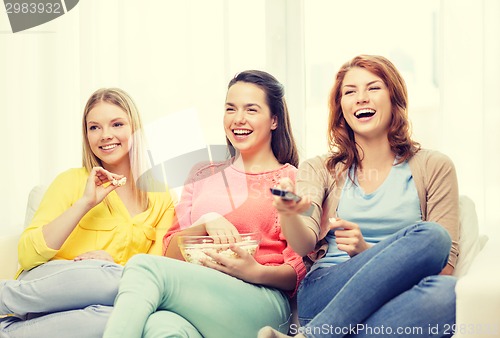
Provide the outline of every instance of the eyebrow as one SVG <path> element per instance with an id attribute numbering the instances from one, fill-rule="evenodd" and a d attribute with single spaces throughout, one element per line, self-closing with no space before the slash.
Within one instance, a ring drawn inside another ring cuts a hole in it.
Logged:
<path id="1" fill-rule="evenodd" d="M 126 121 L 128 120 L 122 117 L 118 117 L 116 118 L 111 120 L 110 123 L 113 123 L 117 121 Z M 99 122 L 91 121 L 87 121 L 87 124 L 100 124 Z"/>
<path id="2" fill-rule="evenodd" d="M 369 82 L 365 85 L 368 86 L 369 86 L 373 84 L 378 82 L 383 83 L 383 81 L 379 80 L 374 80 Z M 343 88 L 346 87 L 358 87 L 355 85 L 350 84 L 346 84 L 342 86 Z"/>
<path id="3" fill-rule="evenodd" d="M 252 106 L 256 106 L 256 107 L 260 108 L 262 107 L 258 104 L 254 103 L 247 103 L 249 104 L 245 104 L 244 107 L 247 108 Z M 235 104 L 230 102 L 226 102 L 226 106 L 230 106 L 234 107 L 236 106 Z"/>

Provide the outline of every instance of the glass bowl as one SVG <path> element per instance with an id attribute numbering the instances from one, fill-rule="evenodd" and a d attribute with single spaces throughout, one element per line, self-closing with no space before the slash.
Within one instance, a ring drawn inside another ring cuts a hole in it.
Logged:
<path id="1" fill-rule="evenodd" d="M 209 260 L 215 262 L 212 258 L 206 255 L 205 252 L 211 252 L 220 254 L 230 258 L 235 258 L 239 256 L 229 248 L 230 243 L 220 243 L 228 241 L 226 236 L 178 236 L 178 244 L 181 252 L 186 262 L 202 265 L 203 260 Z M 260 233 L 243 233 L 245 234 L 240 234 L 241 240 L 235 243 L 237 245 L 253 256 L 254 256 L 259 246 L 260 240 Z"/>

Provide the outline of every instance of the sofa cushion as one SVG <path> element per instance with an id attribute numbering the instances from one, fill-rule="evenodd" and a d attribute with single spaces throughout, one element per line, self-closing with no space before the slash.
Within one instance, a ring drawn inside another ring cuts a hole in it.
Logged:
<path id="1" fill-rule="evenodd" d="M 474 202 L 469 197 L 461 195 L 459 203 L 460 211 L 460 229 L 459 250 L 459 254 L 456 266 L 455 265 L 454 275 L 460 277 L 466 274 L 472 262 L 481 249 L 484 243 L 484 236 L 479 236 L 479 231 L 478 220 Z"/>
<path id="2" fill-rule="evenodd" d="M 34 187 L 33 187 L 29 195 L 26 209 L 24 227 L 26 228 L 31 222 L 36 211 L 37 210 L 40 203 L 47 188 L 45 185 L 38 185 Z"/>
<path id="3" fill-rule="evenodd" d="M 459 202 L 460 214 L 460 229 L 459 250 L 460 252 L 454 272 L 455 276 L 460 277 L 466 274 L 472 262 L 483 246 L 487 239 L 487 236 L 483 235 L 479 235 L 479 231 L 478 220 L 474 202 L 467 196 L 462 195 Z M 27 227 L 30 223 L 34 215 L 47 188 L 45 185 L 36 185 L 31 191 L 29 195 L 26 212 L 24 226 Z"/>
<path id="4" fill-rule="evenodd" d="M 0 279 L 10 279 L 14 278 L 18 268 L 17 251 L 17 246 L 21 233 L 21 229 L 17 230 L 19 231 L 6 234 L 1 234 L 0 237 Z"/>

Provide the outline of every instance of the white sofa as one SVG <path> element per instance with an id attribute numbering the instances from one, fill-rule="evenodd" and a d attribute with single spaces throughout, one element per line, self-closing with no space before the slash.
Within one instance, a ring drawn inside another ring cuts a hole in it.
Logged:
<path id="1" fill-rule="evenodd" d="M 465 196 L 460 196 L 460 217 L 461 223 L 460 256 L 454 273 L 459 279 L 456 289 L 457 297 L 457 314 L 456 333 L 454 337 L 500 337 L 500 236 L 487 236 L 479 233 L 478 221 L 473 201 Z M 6 279 L 13 278 L 18 268 L 17 255 L 17 244 L 23 226 L 19 226 L 19 228 L 9 233 L 0 234 L 0 279 Z M 46 189 L 42 186 L 37 186 L 31 191 L 28 201 L 24 226 L 28 225 Z"/>
<path id="2" fill-rule="evenodd" d="M 0 279 L 9 279 L 13 278 L 17 271 L 19 266 L 18 263 L 18 255 L 17 246 L 21 233 L 23 230 L 23 225 L 18 225 L 17 227 L 4 234 L 0 233 Z M 42 185 L 38 185 L 32 189 L 28 197 L 28 198 L 24 223 L 24 227 L 28 226 L 46 190 L 46 186 Z"/>

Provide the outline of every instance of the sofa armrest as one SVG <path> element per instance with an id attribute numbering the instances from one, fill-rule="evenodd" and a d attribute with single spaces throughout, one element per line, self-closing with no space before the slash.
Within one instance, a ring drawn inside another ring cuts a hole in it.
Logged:
<path id="1" fill-rule="evenodd" d="M 19 268 L 18 259 L 17 249 L 18 243 L 22 230 L 10 232 L 5 234 L 0 234 L 0 279 L 13 279 Z"/>
<path id="2" fill-rule="evenodd" d="M 495 236 L 490 236 L 484 247 L 478 254 L 472 263 L 467 274 L 459 279 L 456 287 L 457 305 L 456 320 L 456 329 L 454 338 L 465 337 L 500 337 L 500 267 L 498 263 L 500 260 L 500 235 Z"/>

